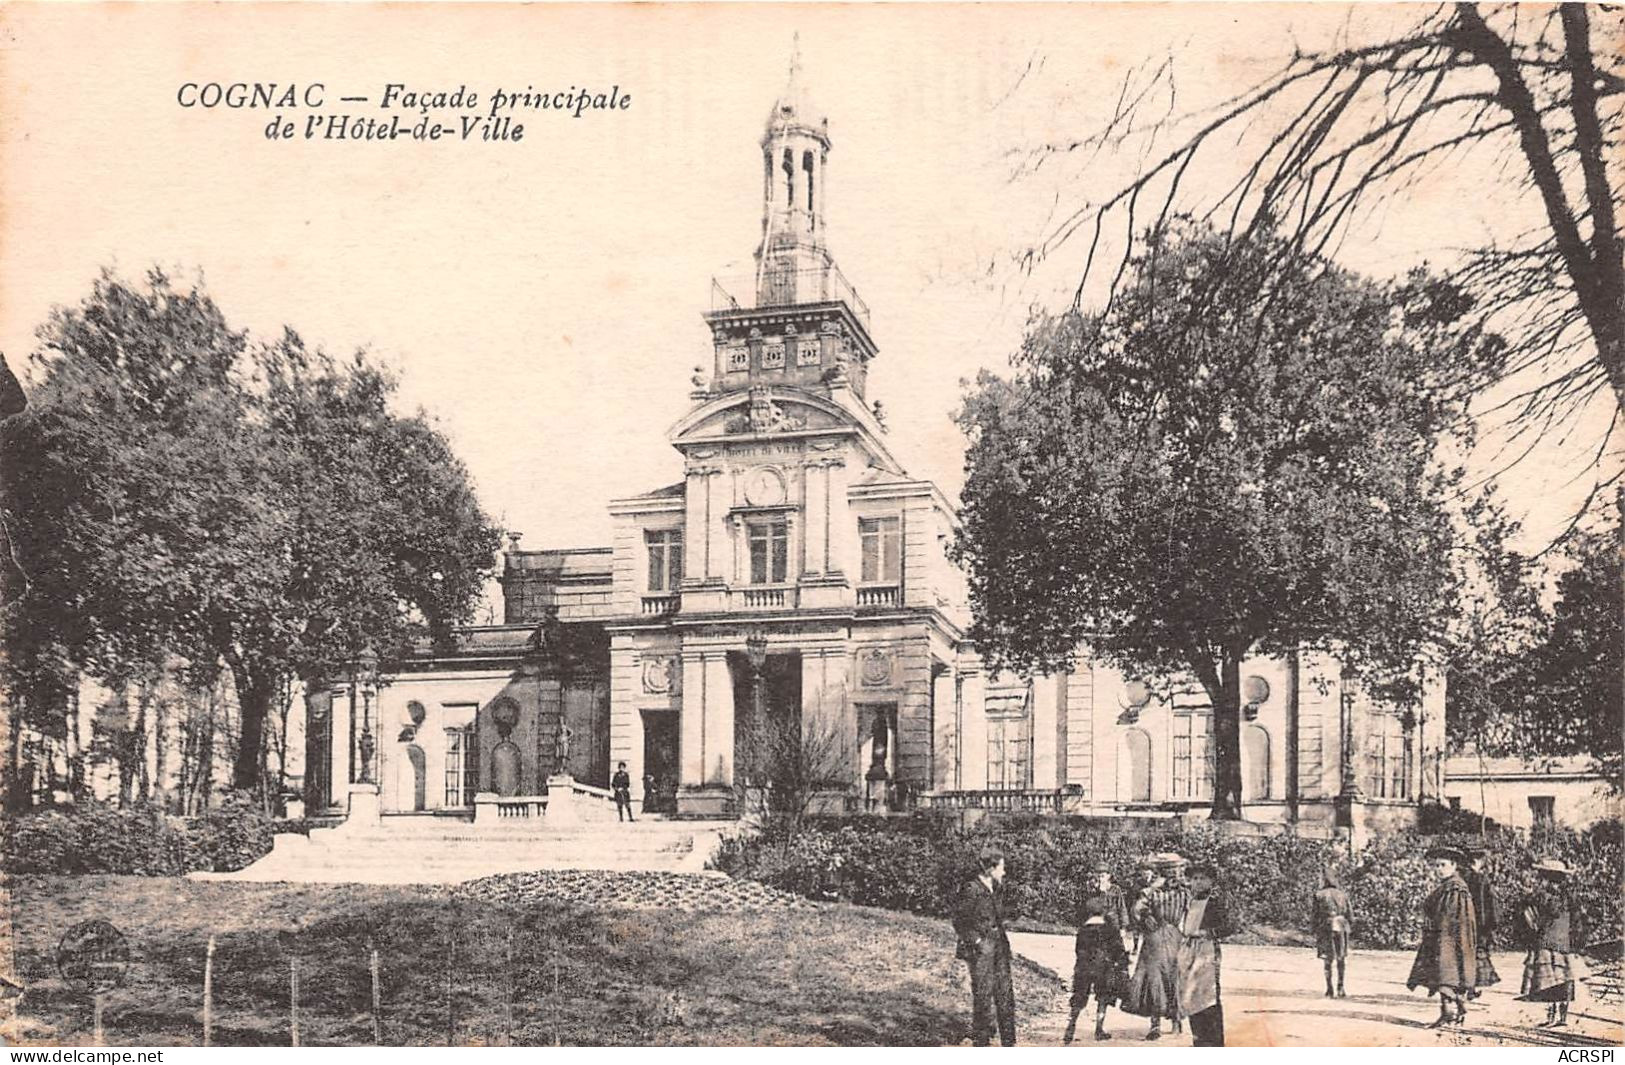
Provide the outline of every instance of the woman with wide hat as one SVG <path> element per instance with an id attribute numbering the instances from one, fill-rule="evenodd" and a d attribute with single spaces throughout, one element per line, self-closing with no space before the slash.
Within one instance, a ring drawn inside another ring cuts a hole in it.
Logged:
<path id="1" fill-rule="evenodd" d="M 1460 872 L 1471 863 L 1459 849 L 1437 846 L 1425 854 L 1437 879 L 1437 884 L 1423 902 L 1423 934 L 1407 984 L 1408 988 L 1426 987 L 1430 995 L 1438 994 L 1440 1001 L 1440 1015 L 1429 1027 L 1463 1023 L 1466 1015 L 1465 1002 L 1476 985 L 1477 967 L 1477 921 L 1470 891 Z"/>
<path id="2" fill-rule="evenodd" d="M 1161 1038 L 1161 1020 L 1169 1018 L 1176 1033 L 1182 1030 L 1179 971 L 1180 949 L 1184 939 L 1182 925 L 1192 896 L 1181 875 L 1187 861 L 1178 854 L 1162 853 L 1149 859 L 1156 877 L 1133 905 L 1130 918 L 1142 934 L 1139 957 L 1120 1007 L 1126 1012 L 1149 1018 L 1150 1027 L 1145 1038 L 1150 1041 Z"/>
<path id="3" fill-rule="evenodd" d="M 1583 914 L 1574 897 L 1571 870 L 1559 859 L 1546 859 L 1533 864 L 1537 880 L 1535 889 L 1525 900 L 1518 917 L 1529 949 L 1525 960 L 1520 1000 L 1547 1003 L 1547 1019 L 1540 1027 L 1566 1026 L 1569 1003 L 1575 998 L 1575 975 L 1571 955 L 1584 944 Z"/>

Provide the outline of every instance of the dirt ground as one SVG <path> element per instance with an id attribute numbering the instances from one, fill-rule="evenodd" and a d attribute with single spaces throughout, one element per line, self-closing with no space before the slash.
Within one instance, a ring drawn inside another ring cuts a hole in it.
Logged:
<path id="1" fill-rule="evenodd" d="M 111 1045 L 196 1045 L 202 1041 L 202 992 L 207 942 L 214 935 L 212 1032 L 215 1045 L 289 1045 L 291 965 L 299 958 L 301 1044 L 352 1045 L 372 1042 L 370 947 L 379 951 L 381 1041 L 388 1045 L 457 1044 L 941 1045 L 958 1043 L 968 1036 L 969 988 L 948 923 L 839 904 L 777 903 L 752 884 L 741 884 L 737 901 L 714 878 L 701 894 L 715 905 L 689 911 L 573 906 L 545 889 L 468 897 L 440 888 L 223 883 L 136 877 L 29 878 L 11 883 L 18 971 L 26 990 L 5 1037 L 23 1043 L 85 1045 L 92 1041 L 90 1000 L 60 977 L 54 955 L 64 931 L 79 921 L 102 917 L 117 926 L 129 942 L 131 961 L 122 984 L 104 997 L 105 1039 Z M 1065 1009 L 1060 980 L 1023 962 L 1015 974 L 1022 1007 L 1044 1017 Z"/>

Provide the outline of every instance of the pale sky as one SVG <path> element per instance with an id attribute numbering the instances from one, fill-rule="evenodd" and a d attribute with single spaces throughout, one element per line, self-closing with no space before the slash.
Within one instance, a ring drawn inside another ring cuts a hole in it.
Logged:
<path id="1" fill-rule="evenodd" d="M 687 409 L 692 368 L 711 359 L 705 311 L 712 274 L 746 273 L 761 230 L 760 132 L 785 78 L 793 31 L 800 31 L 806 85 L 830 121 L 829 234 L 836 259 L 871 308 L 879 348 L 868 391 L 888 407 L 891 446 L 912 473 L 958 491 L 964 445 L 950 418 L 964 377 L 1005 364 L 1031 304 L 1071 288 L 1086 248 L 1079 242 L 1033 279 L 983 270 L 1041 234 L 1059 195 L 1101 191 L 1133 170 L 1133 158 L 1046 169 L 1012 183 L 1010 152 L 1097 128 L 1127 66 L 1174 47 L 1186 100 L 1251 83 L 1297 39 L 1321 41 L 1348 16 L 1337 5 L 1000 6 L 414 7 L 220 5 L 196 7 L 6 6 L 0 13 L 0 348 L 20 373 L 50 306 L 80 301 L 103 264 L 135 277 L 152 263 L 183 273 L 199 270 L 229 321 L 270 338 L 286 323 L 336 354 L 364 344 L 401 372 L 403 401 L 433 414 L 473 472 L 483 504 L 532 547 L 608 544 L 607 501 L 678 480 L 681 466 L 664 433 Z M 326 111 L 376 116 L 386 82 L 426 91 L 525 89 L 630 93 L 631 108 L 572 119 L 546 110 L 515 115 L 526 129 L 521 143 L 267 141 L 262 133 L 275 111 L 180 108 L 175 95 L 183 82 L 325 83 Z M 1392 274 L 1508 218 L 1487 180 L 1473 196 L 1453 186 L 1421 190 L 1343 251 L 1347 266 Z M 1545 531 L 1584 493 L 1565 471 L 1576 455 L 1554 446 L 1504 480 L 1517 512 Z M 1359 19 L 1391 20 L 1393 9 L 1365 6 Z"/>

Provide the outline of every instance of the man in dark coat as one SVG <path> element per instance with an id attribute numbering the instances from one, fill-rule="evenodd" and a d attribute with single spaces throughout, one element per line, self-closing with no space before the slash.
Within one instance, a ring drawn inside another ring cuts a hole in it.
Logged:
<path id="1" fill-rule="evenodd" d="M 1180 1012 L 1187 1018 L 1194 1046 L 1224 1047 L 1225 1043 L 1221 988 L 1221 940 L 1235 930 L 1225 897 L 1215 891 L 1216 873 L 1212 865 L 1192 865 L 1187 875 L 1190 888 L 1190 898 L 1181 929 L 1183 940 L 1179 952 L 1180 992 Z"/>
<path id="2" fill-rule="evenodd" d="M 1116 1003 L 1126 986 L 1128 978 L 1128 954 L 1123 939 L 1128 918 L 1126 902 L 1122 891 L 1114 886 L 1110 868 L 1099 864 L 1093 871 L 1095 882 L 1085 894 L 1079 908 L 1069 1021 L 1063 1039 L 1066 1044 L 1072 1043 L 1078 1018 L 1093 993 L 1096 1003 L 1095 1040 L 1111 1039 L 1103 1027 L 1108 1006 Z"/>
<path id="3" fill-rule="evenodd" d="M 1465 1002 L 1475 985 L 1477 970 L 1477 920 L 1470 891 L 1460 871 L 1470 863 L 1460 851 L 1450 848 L 1436 848 L 1427 852 L 1426 857 L 1438 879 L 1437 885 L 1423 902 L 1424 930 L 1407 984 L 1410 989 L 1423 986 L 1440 997 L 1440 1015 L 1429 1027 L 1463 1023 L 1466 1015 Z"/>
<path id="4" fill-rule="evenodd" d="M 1004 921 L 1002 894 L 1006 860 L 1002 852 L 991 848 L 983 851 L 979 859 L 979 873 L 963 885 L 956 904 L 953 924 L 958 940 L 957 956 L 968 964 L 973 998 L 972 1041 L 977 1047 L 990 1045 L 996 1023 L 1002 1046 L 1015 1046 L 1015 1010 L 1011 970 L 1011 951 Z"/>
<path id="5" fill-rule="evenodd" d="M 617 770 L 611 780 L 611 786 L 619 820 L 634 822 L 630 792 L 630 778 L 625 761 L 623 761 L 618 763 Z"/>
<path id="6" fill-rule="evenodd" d="M 1469 845 L 1461 848 L 1470 863 L 1461 873 L 1474 902 L 1477 934 L 1476 945 L 1477 949 L 1475 986 L 1469 995 L 1470 999 L 1479 997 L 1481 989 L 1499 982 L 1499 976 L 1494 968 L 1491 958 L 1492 941 L 1499 922 L 1495 899 L 1491 884 L 1486 874 L 1487 854 L 1482 846 Z"/>

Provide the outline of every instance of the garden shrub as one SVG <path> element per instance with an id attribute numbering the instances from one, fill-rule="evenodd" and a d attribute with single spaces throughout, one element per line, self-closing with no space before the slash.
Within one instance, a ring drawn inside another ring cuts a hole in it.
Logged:
<path id="1" fill-rule="evenodd" d="M 949 915 L 958 886 L 974 873 L 976 857 L 984 846 L 998 846 L 1007 857 L 1007 911 L 1015 918 L 1041 925 L 1072 925 L 1079 895 L 1096 861 L 1110 865 L 1119 884 L 1129 885 L 1138 858 L 1156 851 L 1176 851 L 1192 861 L 1214 864 L 1241 923 L 1308 933 L 1312 897 L 1328 862 L 1340 871 L 1356 917 L 1355 942 L 1363 947 L 1413 947 L 1420 935 L 1420 904 L 1434 884 L 1424 853 L 1431 845 L 1479 841 L 1477 834 L 1432 835 L 1410 830 L 1377 837 L 1351 857 L 1343 843 L 1279 834 L 1237 836 L 1202 822 L 1183 830 L 1132 834 L 1112 832 L 1090 822 L 1058 818 L 988 818 L 965 832 L 939 818 L 924 814 L 906 818 L 866 818 L 818 821 L 791 836 L 756 836 L 728 840 L 712 862 L 719 870 L 801 894 L 941 917 Z M 1577 870 L 1576 882 L 1594 942 L 1621 936 L 1622 831 L 1616 821 L 1601 823 L 1585 833 L 1554 832 L 1533 840 L 1505 830 L 1488 835 L 1488 871 L 1506 925 L 1531 882 L 1530 865 L 1539 857 L 1558 856 Z M 1499 946 L 1515 946 L 1509 927 L 1498 938 Z"/>
<path id="2" fill-rule="evenodd" d="M 95 801 L 43 808 L 9 820 L 3 835 L 3 865 L 9 874 L 178 876 L 198 870 L 230 871 L 240 869 L 270 851 L 272 838 L 271 822 L 250 797 L 228 792 L 219 804 L 200 817 L 184 818 L 169 815 L 153 804 L 140 804 L 123 808 Z"/>

